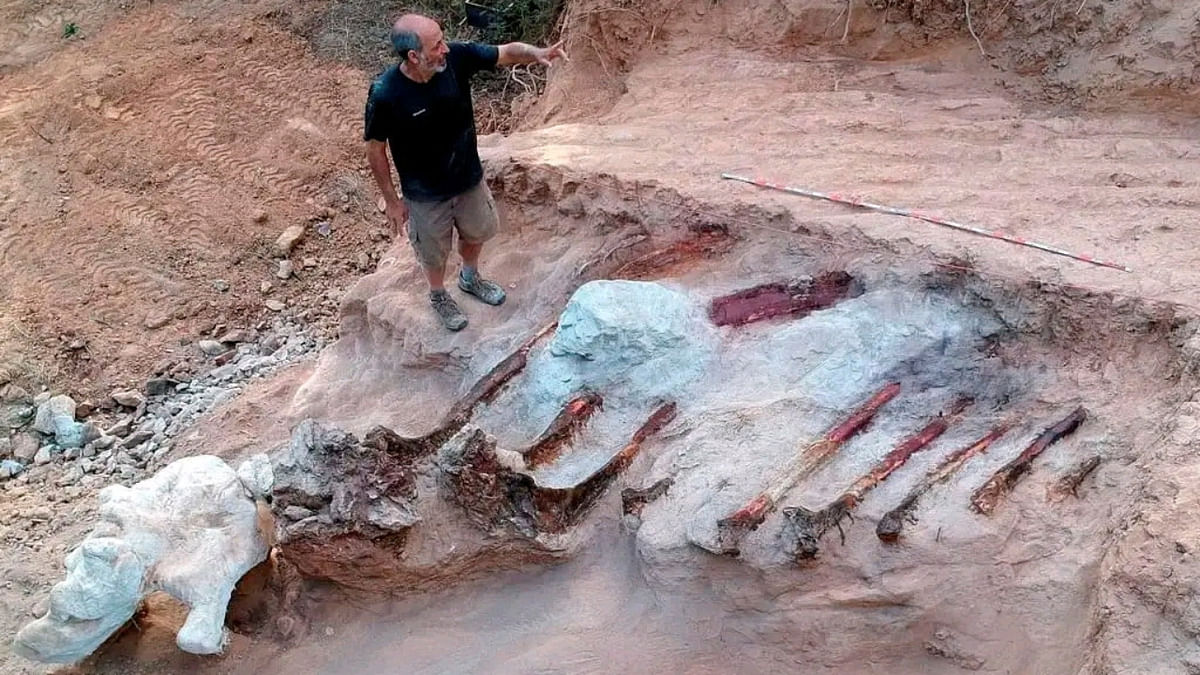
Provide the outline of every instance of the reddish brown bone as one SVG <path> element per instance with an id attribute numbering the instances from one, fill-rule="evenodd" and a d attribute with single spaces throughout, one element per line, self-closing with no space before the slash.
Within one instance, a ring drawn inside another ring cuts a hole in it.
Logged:
<path id="1" fill-rule="evenodd" d="M 960 418 L 963 411 L 973 402 L 963 397 L 954 403 L 946 416 L 940 415 L 918 432 L 894 448 L 867 473 L 854 482 L 844 493 L 824 508 L 816 512 L 800 507 L 789 507 L 782 510 L 789 524 L 791 534 L 795 539 L 793 553 L 797 561 L 815 557 L 819 551 L 819 540 L 829 530 L 836 527 L 844 540 L 841 524 L 842 518 L 851 517 L 851 512 L 869 491 L 882 482 L 909 459 L 912 455 L 928 446 L 931 442 L 942 435 L 949 426 Z"/>
<path id="2" fill-rule="evenodd" d="M 432 432 L 420 437 L 402 437 L 387 427 L 376 426 L 368 431 L 363 440 L 364 445 L 411 457 L 424 456 L 440 447 L 466 425 L 480 404 L 489 402 L 518 374 L 526 367 L 528 354 L 538 341 L 557 326 L 556 322 L 547 326 L 523 343 L 512 353 L 494 367 L 472 386 L 470 391 L 456 403 Z"/>
<path id="3" fill-rule="evenodd" d="M 717 550 L 712 552 L 728 555 L 737 555 L 742 536 L 757 528 L 789 489 L 824 463 L 851 437 L 867 425 L 879 409 L 899 393 L 901 385 L 896 381 L 884 387 L 861 406 L 846 420 L 826 433 L 824 437 L 808 446 L 792 458 L 778 477 L 769 485 L 767 489 L 741 508 L 717 523 Z"/>
<path id="4" fill-rule="evenodd" d="M 695 237 L 677 241 L 665 247 L 650 252 L 622 265 L 610 276 L 617 279 L 633 279 L 658 278 L 683 272 L 701 260 L 718 257 L 728 252 L 732 247 L 735 241 L 729 233 L 721 228 L 701 232 Z"/>
<path id="5" fill-rule="evenodd" d="M 1078 498 L 1077 490 L 1079 486 L 1102 462 L 1101 456 L 1095 455 L 1083 460 L 1047 488 L 1047 501 L 1054 502 L 1061 502 L 1069 496 Z"/>
<path id="6" fill-rule="evenodd" d="M 633 435 L 631 441 L 599 469 L 582 482 L 569 488 L 549 488 L 535 485 L 533 499 L 537 512 L 539 530 L 546 532 L 559 532 L 575 522 L 601 495 L 614 478 L 626 469 L 640 451 L 643 443 L 673 420 L 676 415 L 676 404 L 666 403 L 656 409 Z"/>
<path id="7" fill-rule="evenodd" d="M 568 402 L 547 428 L 532 445 L 521 453 L 525 459 L 527 467 L 531 469 L 554 461 L 559 457 L 563 449 L 596 411 L 602 408 L 603 400 L 598 394 L 588 392 Z"/>
<path id="8" fill-rule="evenodd" d="M 1002 425 L 992 429 L 989 433 L 972 444 L 952 453 L 936 467 L 927 473 L 920 483 L 901 501 L 900 505 L 885 514 L 877 524 L 876 533 L 879 539 L 889 543 L 897 541 L 905 521 L 915 522 L 914 512 L 921 497 L 936 485 L 946 480 L 955 473 L 970 459 L 986 451 L 991 444 L 1006 433 L 1008 426 Z"/>
<path id="9" fill-rule="evenodd" d="M 779 316 L 803 316 L 814 311 L 827 308 L 858 291 L 852 277 L 843 270 L 823 274 L 806 280 L 787 283 L 780 282 L 765 284 L 713 299 L 710 307 L 709 316 L 717 326 L 731 325 L 739 326 Z"/>
<path id="10" fill-rule="evenodd" d="M 990 515 L 1004 495 L 1010 491 L 1023 476 L 1031 470 L 1032 461 L 1055 442 L 1075 431 L 1086 418 L 1086 410 L 1080 406 L 1062 420 L 1045 430 L 1016 458 L 1001 468 L 983 485 L 974 494 L 971 501 L 972 509 L 984 515 Z"/>

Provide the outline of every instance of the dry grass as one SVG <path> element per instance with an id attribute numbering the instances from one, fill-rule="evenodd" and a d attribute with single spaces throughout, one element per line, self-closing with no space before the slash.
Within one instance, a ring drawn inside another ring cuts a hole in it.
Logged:
<path id="1" fill-rule="evenodd" d="M 547 43 L 558 32 L 563 0 L 508 0 L 504 3 L 479 3 L 504 8 L 489 27 L 481 29 L 467 24 L 464 3 L 453 0 L 418 0 L 414 2 L 400 2 L 393 0 L 348 0 L 339 2 L 321 2 L 291 6 L 275 13 L 274 18 L 309 41 L 316 53 L 325 58 L 353 65 L 373 76 L 392 64 L 395 59 L 388 38 L 391 23 L 397 16 L 406 12 L 422 13 L 439 20 L 448 40 L 471 40 L 492 43 L 518 41 L 541 45 Z M 507 69 L 492 73 L 481 73 L 475 80 L 477 117 L 480 132 L 509 131 L 519 114 L 544 90 L 545 77 L 536 70 Z"/>

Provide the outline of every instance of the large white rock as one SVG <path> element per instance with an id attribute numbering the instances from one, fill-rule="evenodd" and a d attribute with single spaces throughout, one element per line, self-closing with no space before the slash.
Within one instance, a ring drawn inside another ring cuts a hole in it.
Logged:
<path id="1" fill-rule="evenodd" d="M 640 401 L 661 397 L 672 397 L 681 386 L 702 374 L 715 350 L 717 336 L 701 305 L 685 293 L 656 283 L 602 280 L 585 283 L 574 293 L 560 317 L 557 330 L 548 350 L 530 367 L 531 386 L 550 401 L 555 412 L 565 397 L 583 388 Z"/>
<path id="2" fill-rule="evenodd" d="M 223 619 L 235 584 L 248 571 L 267 557 L 268 545 L 258 526 L 258 512 L 253 495 L 270 491 L 270 465 L 264 456 L 256 456 L 237 472 L 216 456 L 204 455 L 176 460 L 148 479 L 129 487 L 112 485 L 99 492 L 101 520 L 86 539 L 66 557 L 67 577 L 52 589 L 47 614 L 25 626 L 15 638 L 14 650 L 26 658 L 49 663 L 73 663 L 89 655 L 132 616 L 144 595 L 162 590 L 189 606 L 189 614 L 176 639 L 183 651 L 200 654 L 220 653 L 227 640 Z M 244 485 L 239 473 L 254 481 L 252 486 Z"/>

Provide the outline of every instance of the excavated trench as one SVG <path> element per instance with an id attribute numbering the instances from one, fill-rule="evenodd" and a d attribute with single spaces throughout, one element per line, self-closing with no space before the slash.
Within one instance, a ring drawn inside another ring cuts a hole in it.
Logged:
<path id="1" fill-rule="evenodd" d="M 1172 308 L 997 278 L 881 242 L 826 238 L 817 225 L 774 221 L 770 232 L 751 225 L 763 215 L 743 208 L 699 210 L 665 191 L 635 198 L 619 181 L 570 183 L 528 167 L 507 166 L 494 181 L 511 237 L 491 269 L 514 289 L 512 302 L 492 313 L 470 304 L 473 326 L 460 335 L 444 334 L 428 318 L 404 249 L 351 291 L 343 307 L 343 333 L 293 402 L 297 415 L 316 421 L 275 454 L 281 566 L 309 579 L 244 632 L 276 638 L 240 654 L 237 669 L 256 672 L 776 672 L 781 668 L 838 672 L 1074 672 L 1107 660 L 1114 573 L 1106 562 L 1172 446 L 1163 436 L 1194 375 L 1180 336 L 1189 324 Z M 279 474 L 280 452 L 306 477 L 324 472 L 353 494 L 301 502 L 317 492 Z M 925 480 L 928 484 L 887 542 L 876 526 Z M 1012 464 L 1041 434 L 1074 412 L 1078 416 L 1029 462 Z M 946 459 L 991 433 L 994 442 L 947 469 Z M 743 508 L 741 526 L 732 538 L 717 525 Z"/>

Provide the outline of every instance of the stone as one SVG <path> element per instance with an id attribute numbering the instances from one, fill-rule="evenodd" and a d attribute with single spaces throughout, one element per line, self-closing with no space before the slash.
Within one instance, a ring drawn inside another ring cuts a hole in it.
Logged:
<path id="1" fill-rule="evenodd" d="M 197 344 L 200 350 L 205 354 L 211 356 L 215 356 L 224 353 L 228 348 L 220 342 L 213 340 L 200 340 Z"/>
<path id="2" fill-rule="evenodd" d="M 639 405 L 652 405 L 654 400 L 673 397 L 678 390 L 704 373 L 708 363 L 716 355 L 719 336 L 700 303 L 687 294 L 656 283 L 606 280 L 585 283 L 576 290 L 559 318 L 559 325 L 547 349 L 530 361 L 527 375 L 529 404 L 539 407 L 555 409 L 578 390 L 603 391 L 624 390 L 627 402 L 640 401 Z"/>
<path id="3" fill-rule="evenodd" d="M 283 510 L 283 517 L 289 521 L 294 522 L 302 521 L 314 515 L 313 511 L 303 507 L 295 505 L 291 505 Z"/>
<path id="4" fill-rule="evenodd" d="M 268 219 L 269 215 L 265 209 L 255 209 L 251 215 L 252 221 L 259 224 L 265 223 Z"/>
<path id="5" fill-rule="evenodd" d="M 15 402 L 1 405 L 0 406 L 0 423 L 4 428 L 17 429 L 29 424 L 35 417 L 37 409 L 36 407 L 24 402 Z"/>
<path id="6" fill-rule="evenodd" d="M 371 265 L 371 257 L 365 252 L 360 252 L 356 258 L 356 265 L 359 270 L 366 271 L 370 269 Z"/>
<path id="7" fill-rule="evenodd" d="M 65 460 L 73 460 L 78 459 L 81 455 L 82 450 L 79 448 L 69 448 L 64 451 L 63 456 Z"/>
<path id="8" fill-rule="evenodd" d="M 234 329 L 226 332 L 217 339 L 222 343 L 234 344 L 248 342 L 253 342 L 257 336 L 253 331 L 245 329 Z"/>
<path id="9" fill-rule="evenodd" d="M 268 544 L 259 528 L 258 508 L 234 470 L 218 457 L 201 454 L 173 462 L 154 475 L 129 487 L 112 484 L 99 492 L 100 521 L 83 542 L 66 556 L 66 577 L 51 589 L 47 614 L 21 628 L 12 644 L 16 654 L 42 663 L 74 663 L 84 659 L 130 619 L 146 594 L 161 591 L 182 601 L 189 611 L 175 641 L 182 650 L 196 654 L 218 654 L 227 646 L 228 634 L 224 626 L 226 610 L 236 582 L 248 571 L 267 558 Z M 132 477 L 137 471 L 123 466 L 121 475 Z"/>
<path id="10" fill-rule="evenodd" d="M 14 477 L 20 474 L 25 470 L 25 466 L 22 463 L 9 459 L 0 461 L 0 479 L 4 479 Z"/>
<path id="11" fill-rule="evenodd" d="M 75 414 L 76 402 L 68 395 L 58 395 L 50 397 L 39 403 L 33 428 L 37 431 L 47 435 L 54 435 L 60 421 L 75 422 Z"/>
<path id="12" fill-rule="evenodd" d="M 65 395 L 58 395 L 50 398 L 39 405 L 34 427 L 36 431 L 49 435 L 53 435 L 57 444 L 63 447 L 81 447 L 86 441 L 87 430 L 84 425 L 75 421 L 76 402 L 70 397 Z"/>
<path id="13" fill-rule="evenodd" d="M 0 387 L 0 403 L 31 403 L 32 399 L 29 394 L 24 388 L 12 383 L 8 383 Z"/>
<path id="14" fill-rule="evenodd" d="M 40 466 L 49 463 L 52 459 L 52 445 L 41 446 L 33 458 L 34 464 Z"/>
<path id="15" fill-rule="evenodd" d="M 13 446 L 11 438 L 6 435 L 0 435 L 0 458 L 4 458 L 12 455 Z"/>
<path id="16" fill-rule="evenodd" d="M 283 342 L 279 336 L 272 334 L 263 339 L 260 344 L 260 353 L 264 355 L 272 355 L 282 347 Z"/>
<path id="17" fill-rule="evenodd" d="M 95 403 L 89 400 L 78 403 L 76 407 L 76 419 L 83 420 L 91 416 L 95 412 L 96 408 Z"/>
<path id="18" fill-rule="evenodd" d="M 104 435 L 108 435 L 122 438 L 128 435 L 132 431 L 133 416 L 126 416 L 114 424 L 104 432 Z"/>
<path id="19" fill-rule="evenodd" d="M 151 439 L 155 435 L 153 431 L 146 429 L 141 429 L 132 433 L 121 443 L 121 447 L 128 449 L 136 446 Z"/>
<path id="20" fill-rule="evenodd" d="M 99 439 L 103 434 L 99 426 L 94 422 L 89 421 L 81 424 L 82 436 L 81 442 L 77 445 L 68 447 L 82 447 Z"/>
<path id="21" fill-rule="evenodd" d="M 283 310 L 286 306 L 283 302 L 276 300 L 269 300 L 264 303 L 267 308 L 272 311 L 278 312 Z"/>
<path id="22" fill-rule="evenodd" d="M 290 279 L 294 273 L 294 266 L 290 261 L 285 259 L 280 261 L 276 273 L 276 277 L 282 280 Z"/>
<path id="23" fill-rule="evenodd" d="M 288 257 L 297 244 L 303 239 L 305 232 L 305 228 L 301 225 L 292 225 L 285 229 L 279 236 L 275 242 L 273 252 L 276 257 Z"/>
<path id="24" fill-rule="evenodd" d="M 317 267 L 318 263 L 315 259 L 308 257 L 302 259 L 302 269 L 309 269 Z"/>
<path id="25" fill-rule="evenodd" d="M 57 481 L 57 485 L 62 486 L 74 485 L 80 480 L 82 479 L 85 473 L 83 469 L 77 465 L 71 465 Z"/>
<path id="26" fill-rule="evenodd" d="M 269 281 L 263 280 L 260 285 L 260 293 L 265 294 L 270 293 L 273 288 L 273 284 Z"/>
<path id="27" fill-rule="evenodd" d="M 143 326 L 149 330 L 155 330 L 163 327 L 170 323 L 172 319 L 171 314 L 159 312 L 148 315 L 143 322 Z"/>
<path id="28" fill-rule="evenodd" d="M 124 407 L 131 408 L 135 408 L 145 401 L 145 397 L 139 392 L 135 390 L 116 390 L 109 396 L 118 404 Z"/>
<path id="29" fill-rule="evenodd" d="M 39 449 L 40 443 L 37 437 L 30 432 L 18 434 L 12 439 L 12 457 L 23 462 L 29 462 L 35 457 Z"/>
<path id="30" fill-rule="evenodd" d="M 117 439 L 115 436 L 107 435 L 102 435 L 89 445 L 96 450 L 101 451 L 105 450 L 111 447 L 116 443 Z"/>
<path id="31" fill-rule="evenodd" d="M 174 392 L 178 383 L 176 380 L 168 377 L 161 377 L 148 380 L 145 386 L 145 391 L 146 395 L 151 397 L 158 396 L 167 396 Z"/>
<path id="32" fill-rule="evenodd" d="M 226 292 L 230 290 L 230 284 L 225 280 L 221 279 L 217 279 L 212 282 L 213 288 L 222 293 Z"/>

